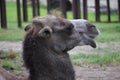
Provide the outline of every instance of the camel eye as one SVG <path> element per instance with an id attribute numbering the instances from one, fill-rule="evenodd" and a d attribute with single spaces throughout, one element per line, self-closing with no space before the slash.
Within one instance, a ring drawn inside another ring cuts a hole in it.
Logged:
<path id="1" fill-rule="evenodd" d="M 72 31 L 74 27 L 73 24 L 70 24 L 67 28 L 67 30 L 71 31 L 71 29 Z"/>
<path id="2" fill-rule="evenodd" d="M 60 22 L 61 27 L 62 26 L 65 26 L 65 23 L 64 22 Z"/>

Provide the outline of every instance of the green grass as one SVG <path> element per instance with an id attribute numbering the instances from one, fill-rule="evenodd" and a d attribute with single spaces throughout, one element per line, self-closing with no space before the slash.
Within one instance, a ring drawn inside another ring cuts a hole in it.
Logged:
<path id="1" fill-rule="evenodd" d="M 95 13 L 93 12 L 88 12 L 88 20 L 92 22 L 95 22 Z M 111 21 L 118 21 L 118 17 L 117 12 L 112 12 L 111 15 Z M 103 13 L 102 14 L 101 12 L 101 17 L 100 18 L 101 22 L 107 22 L 107 17 L 108 19 L 107 14 Z M 69 19 L 73 19 L 73 15 L 71 11 L 69 12 L 67 12 L 67 18 Z M 81 18 L 83 18 L 83 12 L 81 12 Z"/>
<path id="2" fill-rule="evenodd" d="M 7 59 L 6 59 L 2 61 L 0 65 L 1 66 L 7 69 L 13 70 L 14 69 L 19 69 L 19 66 L 15 64 Z"/>
<path id="3" fill-rule="evenodd" d="M 94 54 L 96 53 L 90 54 L 81 53 L 77 54 L 71 54 L 71 58 L 74 64 L 80 65 L 83 64 L 101 64 L 99 65 L 107 64 L 116 63 L 120 63 L 120 53 L 119 52 L 115 52 L 109 53 L 111 52 L 107 52 L 103 54 L 96 54 L 98 53 Z"/>
<path id="4" fill-rule="evenodd" d="M 120 33 L 120 23 L 94 23 L 99 30 L 100 30 L 100 34 L 96 39 L 97 42 L 102 42 L 106 43 L 115 42 L 120 42 L 120 35 L 119 37 Z"/>
<path id="5" fill-rule="evenodd" d="M 0 29 L 0 41 L 21 41 L 24 37 L 24 30 L 22 29 L 10 29 L 8 30 Z"/>

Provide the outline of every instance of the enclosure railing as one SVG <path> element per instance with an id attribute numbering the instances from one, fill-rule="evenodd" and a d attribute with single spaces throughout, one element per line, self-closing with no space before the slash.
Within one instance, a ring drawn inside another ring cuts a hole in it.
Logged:
<path id="1" fill-rule="evenodd" d="M 76 19 L 82 18 L 90 20 L 88 18 L 88 9 L 87 2 L 88 4 L 89 0 L 83 0 L 83 11 L 82 10 L 81 12 L 81 7 L 81 0 L 72 0 L 71 5 L 72 3 L 72 8 L 73 18 Z M 17 0 L 16 1 L 16 5 L 17 11 L 16 9 L 17 15 L 17 23 L 19 28 L 21 28 L 22 21 L 21 18 L 22 20 L 21 16 L 21 6 L 22 8 L 23 9 L 22 13 L 23 11 L 22 15 L 23 13 L 23 21 L 26 22 L 28 21 L 28 13 L 27 4 L 27 0 L 22 0 L 22 4 L 22 6 L 20 4 L 21 4 L 21 2 L 20 2 L 21 0 Z M 6 29 L 7 27 L 7 23 L 6 8 L 6 0 L 0 0 L 0 16 L 1 16 L 0 18 L 1 28 Z M 38 16 L 40 16 L 40 0 L 31 0 L 32 4 L 32 13 L 33 15 L 32 14 L 33 17 Z M 104 22 L 99 18 L 101 17 L 100 6 L 100 0 L 95 0 L 95 22 Z M 60 3 L 60 9 L 64 17 L 67 18 L 67 14 L 66 7 L 65 8 L 66 4 L 65 1 L 67 0 L 60 0 L 59 5 Z M 107 22 L 114 22 L 112 21 L 111 20 L 111 14 L 110 5 L 111 7 L 110 2 L 110 0 L 105 0 L 107 5 Z M 120 22 L 120 0 L 117 0 L 118 6 L 117 15 L 118 13 L 118 20 L 115 22 Z M 47 11 L 49 15 L 50 13 L 50 9 L 51 5 L 50 4 L 51 0 L 47 0 Z M 84 13 L 83 14 L 81 17 L 82 12 Z"/>

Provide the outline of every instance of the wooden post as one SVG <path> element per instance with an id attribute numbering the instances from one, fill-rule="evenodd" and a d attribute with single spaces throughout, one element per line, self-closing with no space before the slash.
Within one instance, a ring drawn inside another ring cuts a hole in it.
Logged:
<path id="1" fill-rule="evenodd" d="M 23 8 L 23 21 L 27 22 L 28 21 L 28 17 L 27 4 L 27 0 L 22 0 L 23 4 L 22 2 Z"/>
<path id="2" fill-rule="evenodd" d="M 120 23 L 120 0 L 118 0 L 118 20 Z"/>
<path id="3" fill-rule="evenodd" d="M 5 0 L 0 0 L 0 4 L 1 8 L 0 6 L 1 10 L 0 8 L 1 12 L 1 28 L 6 29 L 7 29 L 7 24 L 6 11 L 6 7 Z"/>
<path id="4" fill-rule="evenodd" d="M 95 12 L 96 22 L 100 22 L 100 0 L 95 0 Z"/>
<path id="5" fill-rule="evenodd" d="M 1 15 L 2 11 L 1 13 L 1 0 L 0 1 L 0 22 L 2 25 Z M 2 26 L 1 24 L 0 27 Z"/>
<path id="6" fill-rule="evenodd" d="M 32 10 L 33 16 L 34 18 L 37 14 L 36 7 L 36 0 L 32 0 Z"/>
<path id="7" fill-rule="evenodd" d="M 80 13 L 80 1 L 78 0 L 73 0 L 72 3 L 73 16 L 74 19 L 79 19 L 81 14 Z"/>
<path id="8" fill-rule="evenodd" d="M 37 15 L 40 15 L 40 5 L 39 0 L 37 0 Z"/>
<path id="9" fill-rule="evenodd" d="M 111 1 L 107 0 L 107 10 L 108 22 L 111 22 L 110 12 L 111 14 L 110 9 L 110 2 Z"/>
<path id="10" fill-rule="evenodd" d="M 66 0 L 61 0 L 60 2 L 60 6 L 62 14 L 64 17 L 65 18 L 67 18 L 66 13 Z"/>
<path id="11" fill-rule="evenodd" d="M 88 15 L 87 12 L 88 14 L 87 9 L 87 0 L 83 0 L 83 15 L 84 19 L 88 19 Z"/>
<path id="12" fill-rule="evenodd" d="M 50 0 L 47 0 L 47 13 L 50 14 L 50 9 L 51 5 L 50 4 Z"/>
<path id="13" fill-rule="evenodd" d="M 20 0 L 18 0 L 16 1 L 17 7 L 17 15 L 18 27 L 21 28 L 21 17 L 20 4 Z"/>

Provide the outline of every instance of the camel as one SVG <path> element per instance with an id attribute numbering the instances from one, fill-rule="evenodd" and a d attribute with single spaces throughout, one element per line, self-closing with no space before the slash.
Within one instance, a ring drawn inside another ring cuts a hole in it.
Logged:
<path id="1" fill-rule="evenodd" d="M 11 73 L 10 73 L 1 67 L 0 68 L 0 80 L 75 80 L 75 73 L 73 67 L 73 66 L 69 57 L 69 53 L 66 53 L 70 50 L 77 46 L 89 45 L 94 48 L 96 48 L 96 43 L 94 40 L 99 34 L 99 32 L 96 27 L 96 26 L 92 24 L 86 20 L 81 19 L 73 20 L 68 20 L 57 16 L 51 15 L 47 15 L 49 16 L 41 17 L 37 17 L 32 20 L 32 22 L 25 27 L 26 34 L 23 43 L 23 59 L 27 69 L 28 69 L 29 73 L 29 75 L 27 79 L 18 77 Z"/>

